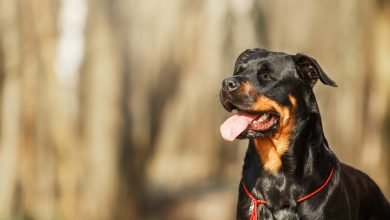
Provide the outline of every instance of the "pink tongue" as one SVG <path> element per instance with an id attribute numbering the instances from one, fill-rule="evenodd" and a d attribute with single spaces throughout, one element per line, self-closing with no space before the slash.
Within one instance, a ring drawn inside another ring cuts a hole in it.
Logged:
<path id="1" fill-rule="evenodd" d="M 236 139 L 248 126 L 258 115 L 254 115 L 242 113 L 243 112 L 238 112 L 238 113 L 232 116 L 225 121 L 220 127 L 220 131 L 222 135 L 223 138 L 228 141 L 232 141 Z"/>

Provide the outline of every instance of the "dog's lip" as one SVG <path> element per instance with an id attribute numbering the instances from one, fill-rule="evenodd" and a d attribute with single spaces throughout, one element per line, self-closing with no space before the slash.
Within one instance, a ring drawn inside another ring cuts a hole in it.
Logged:
<path id="1" fill-rule="evenodd" d="M 223 106 L 228 112 L 232 112 L 232 111 L 237 109 L 236 106 L 230 101 L 226 100 L 224 101 L 223 102 Z"/>
<path id="2" fill-rule="evenodd" d="M 248 138 L 251 139 L 260 137 L 264 137 L 273 133 L 276 132 L 279 127 L 280 120 L 280 116 L 278 114 L 274 114 L 272 115 L 273 119 L 265 128 L 265 126 L 261 129 L 257 129 L 253 127 L 250 125 L 242 132 L 237 137 L 237 139 L 244 139 Z M 252 124 L 253 122 L 253 121 L 251 122 Z M 255 121 L 256 119 L 253 120 Z"/>
<path id="3" fill-rule="evenodd" d="M 274 114 L 264 113 L 251 122 L 246 130 L 247 131 L 255 131 L 259 132 L 264 133 L 268 131 L 274 127 L 278 122 L 279 117 L 278 116 Z M 265 117 L 265 119 L 261 119 Z"/>
<path id="4" fill-rule="evenodd" d="M 275 112 L 271 111 L 267 111 L 265 112 L 254 112 L 252 113 L 246 112 L 246 114 L 253 114 L 257 115 L 257 117 L 249 123 L 248 128 L 245 130 L 247 131 L 249 130 L 254 131 L 263 132 L 268 130 L 272 128 L 278 121 L 279 115 Z"/>

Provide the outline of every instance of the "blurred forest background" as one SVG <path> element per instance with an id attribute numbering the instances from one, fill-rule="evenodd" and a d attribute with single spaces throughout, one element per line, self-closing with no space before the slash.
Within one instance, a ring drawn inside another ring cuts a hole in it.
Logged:
<path id="1" fill-rule="evenodd" d="M 30 220 L 193 219 L 234 219 L 237 191 L 246 141 L 227 143 L 220 137 L 219 126 L 228 115 L 220 106 L 218 94 L 222 79 L 231 74 L 236 57 L 246 48 L 260 47 L 294 54 L 300 52 L 315 57 L 325 70 L 338 84 L 338 88 L 326 87 L 319 83 L 315 88 L 321 110 L 326 133 L 331 146 L 340 159 L 368 173 L 390 198 L 390 1 L 338 0 L 317 1 L 305 0 L 286 1 L 236 0 L 41 0 L 0 0 L 0 219 Z"/>

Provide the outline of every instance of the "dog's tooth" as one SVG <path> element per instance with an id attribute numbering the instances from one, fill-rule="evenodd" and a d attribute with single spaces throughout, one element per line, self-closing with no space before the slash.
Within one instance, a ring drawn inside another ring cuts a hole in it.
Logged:
<path id="1" fill-rule="evenodd" d="M 264 113 L 258 120 L 260 122 L 264 122 L 267 118 L 268 120 L 269 114 L 268 113 Z"/>

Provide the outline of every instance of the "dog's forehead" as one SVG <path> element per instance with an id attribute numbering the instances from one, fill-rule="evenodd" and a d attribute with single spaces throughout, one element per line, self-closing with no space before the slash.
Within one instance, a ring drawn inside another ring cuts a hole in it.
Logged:
<path id="1" fill-rule="evenodd" d="M 268 64 L 272 66 L 286 66 L 293 65 L 294 63 L 290 55 L 283 53 L 270 53 L 269 55 L 265 56 L 260 56 L 255 58 L 248 61 L 248 65 L 255 65 Z"/>
<path id="2" fill-rule="evenodd" d="M 267 65 L 267 67 L 277 72 L 281 72 L 284 70 L 290 70 L 295 69 L 295 64 L 291 56 L 291 55 L 285 53 L 277 52 L 270 52 L 266 53 L 259 53 L 246 57 L 246 59 L 237 60 L 237 62 L 235 68 L 234 74 L 240 74 L 238 73 L 243 72 L 254 71 L 260 69 L 262 66 Z"/>

